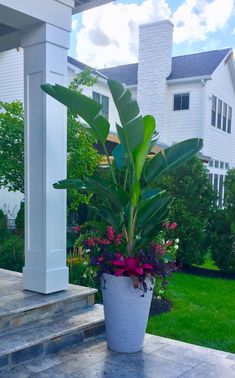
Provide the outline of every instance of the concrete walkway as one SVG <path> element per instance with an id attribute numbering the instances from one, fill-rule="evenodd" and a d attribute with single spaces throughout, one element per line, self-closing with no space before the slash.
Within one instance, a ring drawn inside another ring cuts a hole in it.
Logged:
<path id="1" fill-rule="evenodd" d="M 102 337 L 98 338 L 76 347 L 69 348 L 65 351 L 49 357 L 39 358 L 30 361 L 11 370 L 0 372 L 0 376 L 4 378 L 26 378 L 30 377 L 45 378 L 66 378 L 70 377 L 87 378 L 162 378 L 175 378 L 179 377 L 186 378 L 235 378 L 235 354 L 231 354 L 224 352 L 202 347 L 151 335 L 146 335 L 145 344 L 143 351 L 132 355 L 114 353 L 107 349 L 106 340 Z"/>

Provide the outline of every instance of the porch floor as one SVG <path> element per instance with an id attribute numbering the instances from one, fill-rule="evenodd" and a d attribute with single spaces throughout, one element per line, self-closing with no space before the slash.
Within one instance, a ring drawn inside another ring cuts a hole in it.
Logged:
<path id="1" fill-rule="evenodd" d="M 34 358 L 21 363 L 12 369 L 6 368 L 0 371 L 0 377 L 8 378 L 12 377 L 23 378 L 33 377 L 54 378 L 66 378 L 70 377 L 87 378 L 137 378 L 175 378 L 179 377 L 190 378 L 222 378 L 235 378 L 235 354 L 211 349 L 157 336 L 146 334 L 143 351 L 132 355 L 115 353 L 109 350 L 104 336 L 96 336 L 87 341 L 59 352 Z M 17 313 L 20 304 L 26 312 L 31 307 L 37 307 L 41 301 L 50 303 L 49 297 L 38 294 L 22 291 L 20 284 L 21 278 L 20 274 L 0 270 L 1 301 L 0 310 L 0 316 L 6 316 L 6 312 Z M 75 288 L 71 286 L 70 291 L 53 295 L 55 301 L 60 300 L 64 301 L 69 294 L 73 297 Z M 88 295 L 92 293 L 92 289 L 82 288 L 76 290 L 88 291 Z M 4 334 L 4 330 L 0 330 L 0 336 Z"/>
<path id="2" fill-rule="evenodd" d="M 15 377 L 20 378 L 36 377 L 41 378 L 67 378 L 71 377 L 86 378 L 148 378 L 174 378 L 178 377 L 189 378 L 235 378 L 235 355 L 181 342 L 147 334 L 143 351 L 132 355 L 122 354 L 116 353 L 109 350 L 104 337 L 100 337 L 75 347 L 68 348 L 67 350 L 47 357 L 34 359 L 11 370 L 2 371 L 2 377 L 7 378 Z"/>

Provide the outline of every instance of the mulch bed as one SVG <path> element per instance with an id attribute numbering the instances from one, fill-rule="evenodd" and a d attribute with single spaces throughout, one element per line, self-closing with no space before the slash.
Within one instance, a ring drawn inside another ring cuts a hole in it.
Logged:
<path id="1" fill-rule="evenodd" d="M 170 311 L 172 307 L 172 303 L 169 301 L 163 298 L 160 299 L 155 296 L 153 296 L 151 304 L 150 311 L 149 315 L 151 316 L 155 315 L 159 315 L 163 313 L 169 312 Z"/>
<path id="2" fill-rule="evenodd" d="M 188 266 L 184 266 L 178 271 L 185 273 L 192 274 L 209 277 L 216 278 L 230 279 L 233 280 L 235 279 L 235 274 L 231 274 L 223 272 L 218 270 L 214 270 L 196 267 L 194 266 L 190 266 L 186 265 Z"/>

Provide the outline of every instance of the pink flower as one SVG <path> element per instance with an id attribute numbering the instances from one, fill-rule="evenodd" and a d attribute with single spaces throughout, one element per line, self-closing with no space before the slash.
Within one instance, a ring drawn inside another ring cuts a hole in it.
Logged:
<path id="1" fill-rule="evenodd" d="M 175 222 L 170 225 L 170 230 L 172 230 L 176 229 L 177 225 L 177 223 Z"/>
<path id="2" fill-rule="evenodd" d="M 109 241 L 113 241 L 114 240 L 116 235 L 115 236 L 115 232 L 111 226 L 107 226 L 107 237 Z"/>
<path id="3" fill-rule="evenodd" d="M 173 245 L 173 240 L 170 240 L 166 242 L 166 246 L 168 247 L 172 245 Z"/>
<path id="4" fill-rule="evenodd" d="M 74 232 L 78 232 L 77 233 L 81 231 L 81 227 L 79 226 L 74 226 L 76 227 L 72 227 L 72 229 Z"/>
<path id="5" fill-rule="evenodd" d="M 117 245 L 121 244 L 123 236 L 122 234 L 117 234 L 115 240 L 114 239 L 115 245 Z"/>

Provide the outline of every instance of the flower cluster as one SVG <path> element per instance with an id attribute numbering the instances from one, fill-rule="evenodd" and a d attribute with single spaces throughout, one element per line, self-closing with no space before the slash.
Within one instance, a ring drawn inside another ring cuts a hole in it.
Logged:
<path id="1" fill-rule="evenodd" d="M 147 288 L 145 282 L 146 277 L 152 279 L 156 277 L 161 279 L 163 287 L 166 282 L 166 278 L 168 274 L 175 270 L 175 253 L 177 249 L 177 244 L 178 240 L 167 236 L 171 236 L 177 226 L 175 222 L 171 224 L 167 223 L 157 237 L 147 246 L 137 248 L 134 256 L 127 256 L 126 252 L 127 248 L 126 241 L 123 234 L 118 233 L 110 226 L 108 226 L 105 233 L 101 236 L 98 231 L 89 234 L 89 237 L 82 240 L 84 250 L 89 256 L 91 266 L 95 267 L 97 274 L 97 278 L 101 277 L 103 273 L 108 273 L 117 276 L 126 276 L 131 277 L 135 287 L 142 287 L 146 292 Z"/>

